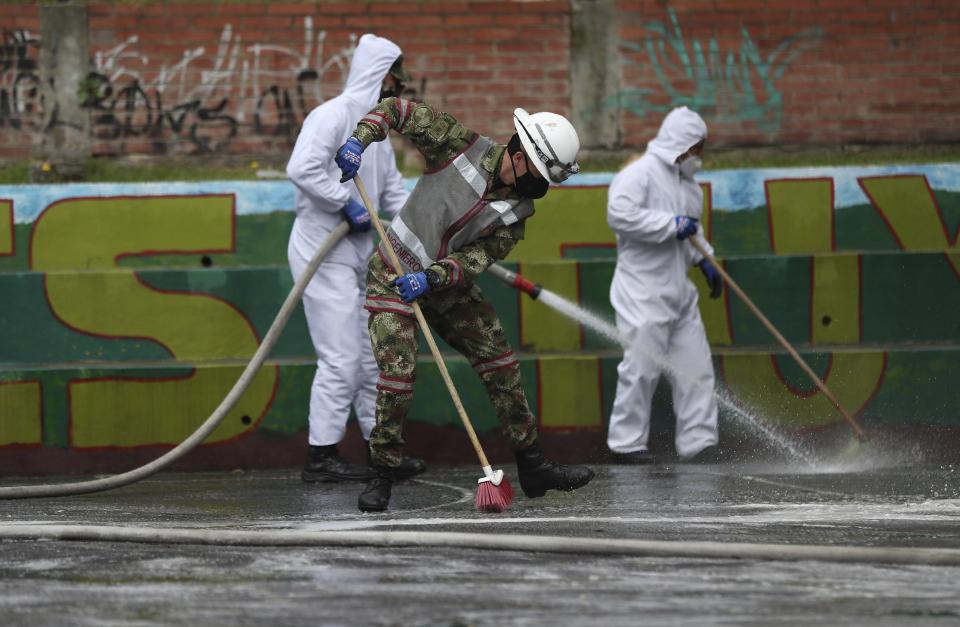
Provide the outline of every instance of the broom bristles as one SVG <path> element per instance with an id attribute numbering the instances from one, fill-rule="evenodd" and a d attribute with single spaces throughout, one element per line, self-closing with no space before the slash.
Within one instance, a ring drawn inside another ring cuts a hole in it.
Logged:
<path id="1" fill-rule="evenodd" d="M 504 477 L 499 485 L 495 485 L 490 481 L 484 481 L 478 484 L 475 503 L 477 510 L 486 513 L 499 513 L 505 511 L 513 501 L 514 493 L 509 481 Z"/>

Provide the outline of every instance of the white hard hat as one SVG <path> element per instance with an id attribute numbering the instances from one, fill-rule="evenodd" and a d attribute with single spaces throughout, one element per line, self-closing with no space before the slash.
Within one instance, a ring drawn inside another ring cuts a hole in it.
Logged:
<path id="1" fill-rule="evenodd" d="M 545 179 L 558 183 L 579 172 L 579 165 L 576 160 L 580 145 L 578 135 L 573 126 L 564 116 L 549 112 L 540 112 L 530 115 L 521 107 L 514 110 L 514 123 L 523 148 L 529 159 Z"/>

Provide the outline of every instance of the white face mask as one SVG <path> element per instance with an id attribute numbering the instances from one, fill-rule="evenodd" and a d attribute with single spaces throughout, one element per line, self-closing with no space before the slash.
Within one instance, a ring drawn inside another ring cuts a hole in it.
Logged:
<path id="1" fill-rule="evenodd" d="M 702 159 L 696 156 L 690 156 L 679 164 L 679 169 L 684 177 L 691 178 L 702 168 Z"/>

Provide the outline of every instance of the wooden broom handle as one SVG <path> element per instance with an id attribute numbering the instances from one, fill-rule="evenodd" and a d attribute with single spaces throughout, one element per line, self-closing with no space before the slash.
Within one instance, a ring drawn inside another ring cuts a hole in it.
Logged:
<path id="1" fill-rule="evenodd" d="M 866 434 L 851 414 L 842 407 L 837 399 L 822 380 L 812 370 L 792 346 L 743 291 L 716 260 L 695 237 L 691 236 L 687 239 L 703 257 L 710 262 L 727 284 L 742 300 L 751 311 L 764 325 L 767 329 L 780 343 L 797 363 L 848 422 L 860 440 L 866 440 Z"/>
<path id="2" fill-rule="evenodd" d="M 452 399 L 461 420 L 482 466 L 486 467 L 490 465 L 467 414 L 427 322 L 417 302 L 413 300 L 411 304 L 420 327 Z M 367 194 L 365 187 L 358 174 L 353 179 L 374 226 L 383 242 L 391 263 L 398 272 L 403 269 Z"/>

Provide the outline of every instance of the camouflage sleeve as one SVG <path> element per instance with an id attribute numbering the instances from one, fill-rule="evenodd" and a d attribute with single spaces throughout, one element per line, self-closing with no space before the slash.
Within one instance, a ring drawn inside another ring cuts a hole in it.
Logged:
<path id="1" fill-rule="evenodd" d="M 353 135 L 366 146 L 375 141 L 381 141 L 386 138 L 390 130 L 395 130 L 412 140 L 425 159 L 427 168 L 431 169 L 447 163 L 476 138 L 477 134 L 466 128 L 450 115 L 436 110 L 426 103 L 412 101 L 397 97 L 391 97 L 380 101 L 377 106 L 361 119 Z"/>
<path id="2" fill-rule="evenodd" d="M 439 290 L 470 282 L 495 262 L 504 259 L 524 236 L 524 219 L 510 226 L 500 226 L 487 235 L 479 238 L 466 246 L 431 265 L 429 268 L 440 277 Z"/>

